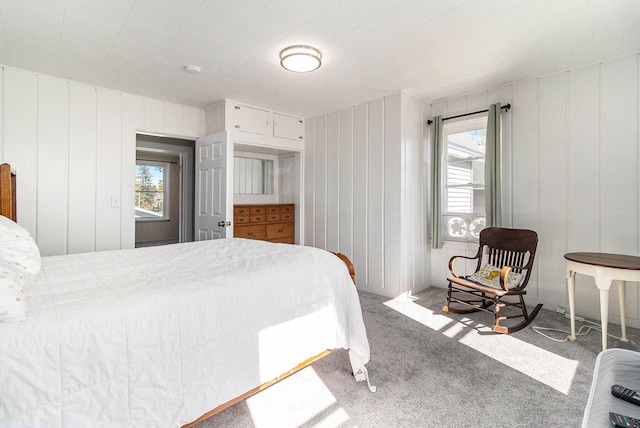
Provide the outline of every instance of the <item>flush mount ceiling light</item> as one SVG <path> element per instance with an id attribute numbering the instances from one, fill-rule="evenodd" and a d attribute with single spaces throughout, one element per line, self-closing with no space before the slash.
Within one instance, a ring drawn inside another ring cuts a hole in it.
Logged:
<path id="1" fill-rule="evenodd" d="M 320 51 L 310 46 L 297 45 L 285 48 L 280 53 L 280 63 L 282 67 L 290 71 L 297 72 L 308 72 L 313 71 L 319 68 L 321 64 L 322 55 Z"/>
<path id="2" fill-rule="evenodd" d="M 184 71 L 189 74 L 197 74 L 201 72 L 201 68 L 199 66 L 193 65 L 187 65 L 183 67 Z"/>

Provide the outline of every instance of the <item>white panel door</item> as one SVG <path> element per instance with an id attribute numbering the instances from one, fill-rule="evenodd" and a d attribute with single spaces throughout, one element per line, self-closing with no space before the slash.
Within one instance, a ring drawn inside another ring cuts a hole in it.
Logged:
<path id="1" fill-rule="evenodd" d="M 232 180 L 227 180 L 228 174 L 233 174 L 233 152 L 230 147 L 226 131 L 196 139 L 196 159 L 195 166 L 196 171 L 195 184 L 196 188 L 195 197 L 195 240 L 204 240 L 224 238 L 233 236 L 233 228 L 231 222 L 233 214 L 233 185 Z"/>

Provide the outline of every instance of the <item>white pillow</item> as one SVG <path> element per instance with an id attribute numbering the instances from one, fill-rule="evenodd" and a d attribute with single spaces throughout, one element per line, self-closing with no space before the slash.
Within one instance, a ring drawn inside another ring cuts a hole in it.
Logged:
<path id="1" fill-rule="evenodd" d="M 17 268 L 6 264 L 0 264 L 0 322 L 14 322 L 25 321 L 28 315 L 28 311 L 23 292 L 22 286 L 26 275 Z"/>
<path id="2" fill-rule="evenodd" d="M 484 264 L 478 272 L 473 274 L 468 278 L 473 281 L 489 287 L 500 288 L 500 275 L 501 269 L 489 264 Z M 521 273 L 510 271 L 507 277 L 507 288 L 511 289 L 519 285 L 523 276 Z"/>
<path id="3" fill-rule="evenodd" d="M 37 245 L 27 230 L 15 222 L 3 216 L 0 216 L 0 262 L 7 263 L 17 266 L 23 270 L 28 275 L 35 275 L 39 272 L 41 265 L 41 256 Z"/>

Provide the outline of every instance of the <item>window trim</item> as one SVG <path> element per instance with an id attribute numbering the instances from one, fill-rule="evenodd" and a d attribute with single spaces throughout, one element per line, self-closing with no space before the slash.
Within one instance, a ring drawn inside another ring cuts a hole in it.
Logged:
<path id="1" fill-rule="evenodd" d="M 163 207 L 163 213 L 162 217 L 135 217 L 135 222 L 161 222 L 170 221 L 169 209 L 170 205 L 169 200 L 169 184 L 168 175 L 170 162 L 154 161 L 150 160 L 136 159 L 136 171 L 139 164 L 140 165 L 154 167 L 163 166 L 163 191 L 162 189 L 163 197 L 162 203 Z M 134 195 L 137 195 L 139 191 L 134 189 Z M 137 207 L 134 201 L 134 208 L 138 208 Z"/>

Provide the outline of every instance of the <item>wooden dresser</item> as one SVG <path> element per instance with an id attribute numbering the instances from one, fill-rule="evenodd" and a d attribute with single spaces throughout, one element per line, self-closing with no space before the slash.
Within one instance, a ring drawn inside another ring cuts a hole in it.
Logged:
<path id="1" fill-rule="evenodd" d="M 267 205 L 234 205 L 234 237 L 262 240 L 273 242 L 295 244 L 295 219 L 294 215 L 295 211 L 295 204 L 269 204 Z"/>

